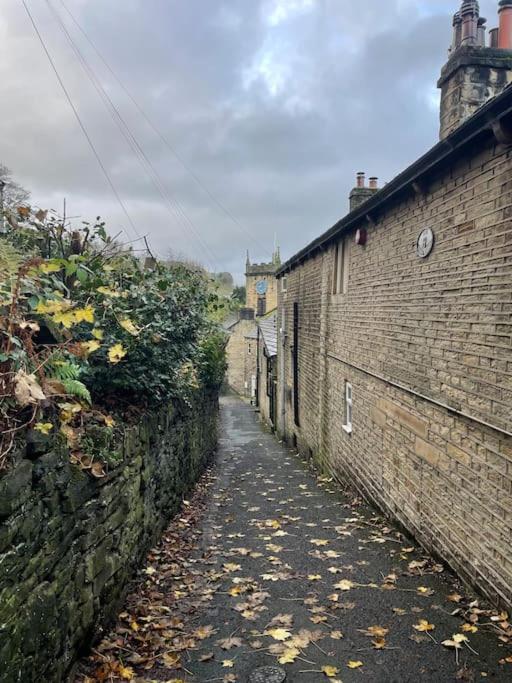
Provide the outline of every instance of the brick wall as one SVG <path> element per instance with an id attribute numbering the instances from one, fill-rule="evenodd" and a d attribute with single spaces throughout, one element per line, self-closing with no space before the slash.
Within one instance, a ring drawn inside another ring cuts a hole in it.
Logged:
<path id="1" fill-rule="evenodd" d="M 286 331 L 280 362 L 281 431 L 306 454 L 312 454 L 336 474 L 352 480 L 384 509 L 395 516 L 429 548 L 438 552 L 477 587 L 512 604 L 512 562 L 506 551 L 512 530 L 512 212 L 512 151 L 491 146 L 467 156 L 432 180 L 425 194 L 394 203 L 368 227 L 367 247 L 356 246 L 349 234 L 350 266 L 347 294 L 332 295 L 334 244 L 288 273 L 288 292 L 280 299 L 280 315 Z M 294 425 L 292 397 L 292 313 L 294 301 L 299 301 L 299 391 L 301 427 Z M 433 228 L 437 240 L 429 258 L 418 259 L 415 248 L 418 235 L 426 227 Z M 341 428 L 345 421 L 344 382 L 352 382 L 354 399 L 353 432 L 349 435 Z"/>

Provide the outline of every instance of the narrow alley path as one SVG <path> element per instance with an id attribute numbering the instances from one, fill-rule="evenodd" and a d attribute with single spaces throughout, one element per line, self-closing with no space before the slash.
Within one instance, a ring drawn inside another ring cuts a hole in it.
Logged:
<path id="1" fill-rule="evenodd" d="M 486 612 L 467 595 L 447 570 L 430 558 L 351 493 L 341 495 L 329 482 L 317 480 L 299 459 L 261 429 L 252 409 L 231 395 L 222 399 L 222 428 L 219 454 L 213 474 L 207 475 L 170 528 L 161 545 L 152 552 L 115 627 L 80 670 L 75 681 L 121 680 L 181 682 L 238 681 L 245 683 L 257 667 L 278 666 L 286 671 L 288 683 L 320 683 L 324 681 L 399 683 L 422 681 L 512 681 L 512 647 L 506 642 L 512 633 L 507 614 Z"/>

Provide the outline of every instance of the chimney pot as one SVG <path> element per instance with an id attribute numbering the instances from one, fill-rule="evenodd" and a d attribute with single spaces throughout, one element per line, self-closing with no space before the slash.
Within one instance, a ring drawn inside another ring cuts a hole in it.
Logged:
<path id="1" fill-rule="evenodd" d="M 499 40 L 499 29 L 497 28 L 492 28 L 494 29 L 490 29 L 489 34 L 490 39 L 489 42 L 489 46 L 492 48 L 498 48 Z"/>
<path id="2" fill-rule="evenodd" d="M 478 34 L 479 4 L 477 0 L 464 0 L 460 12 L 462 19 L 462 44 L 469 45 L 473 45 L 477 44 Z"/>
<path id="3" fill-rule="evenodd" d="M 364 188 L 365 186 L 365 172 L 358 172 L 356 178 L 356 186 L 359 188 Z"/>
<path id="4" fill-rule="evenodd" d="M 378 178 L 376 177 L 371 177 L 369 180 L 369 185 L 370 189 L 374 190 L 378 189 Z"/>
<path id="5" fill-rule="evenodd" d="M 479 47 L 486 47 L 486 19 L 481 16 L 478 20 L 477 29 L 477 43 Z"/>
<path id="6" fill-rule="evenodd" d="M 460 12 L 456 12 L 453 18 L 453 39 L 452 44 L 451 51 L 457 50 L 461 43 L 462 35 L 462 20 Z"/>
<path id="7" fill-rule="evenodd" d="M 498 47 L 501 49 L 512 49 L 512 0 L 501 0 L 499 4 L 499 26 Z"/>

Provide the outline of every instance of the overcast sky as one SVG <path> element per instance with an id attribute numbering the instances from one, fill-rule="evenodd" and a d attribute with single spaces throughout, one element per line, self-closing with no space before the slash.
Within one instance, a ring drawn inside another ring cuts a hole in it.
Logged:
<path id="1" fill-rule="evenodd" d="M 254 261 L 267 260 L 276 234 L 286 259 L 345 214 L 356 171 L 364 170 L 386 182 L 436 142 L 438 133 L 438 99 L 436 81 L 451 39 L 451 16 L 461 3 L 452 0 L 158 0 L 26 0 L 68 89 L 140 235 L 149 234 L 152 249 L 163 255 L 170 249 L 200 261 L 212 269 L 232 271 L 240 279 L 248 248 Z M 0 0 L 0 161 L 10 167 L 18 180 L 31 190 L 35 204 L 58 209 L 66 196 L 71 212 L 87 220 L 101 214 L 112 233 L 124 228 L 126 241 L 135 236 L 84 137 L 29 22 L 21 0 Z M 160 176 L 165 201 L 114 123 L 47 5 L 59 11 L 71 34 Z M 237 221 L 226 216 L 142 118 L 72 22 L 64 7 L 70 10 L 188 168 Z M 496 25 L 497 0 L 479 2 L 491 26 Z"/>

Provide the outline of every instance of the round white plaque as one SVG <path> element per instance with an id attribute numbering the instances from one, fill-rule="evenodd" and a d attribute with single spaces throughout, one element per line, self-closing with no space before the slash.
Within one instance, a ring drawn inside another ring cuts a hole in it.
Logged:
<path id="1" fill-rule="evenodd" d="M 417 253 L 418 257 L 422 258 L 426 258 L 431 253 L 434 246 L 435 238 L 432 228 L 425 228 L 421 233 L 418 238 L 417 243 Z"/>

